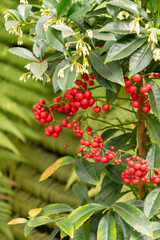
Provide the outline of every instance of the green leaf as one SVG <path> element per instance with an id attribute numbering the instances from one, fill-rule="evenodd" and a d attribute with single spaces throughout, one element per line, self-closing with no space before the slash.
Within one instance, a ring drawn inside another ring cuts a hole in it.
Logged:
<path id="1" fill-rule="evenodd" d="M 151 218 L 157 213 L 160 208 L 160 188 L 158 188 L 154 190 L 149 193 L 145 199 L 144 204 L 144 212 L 146 216 L 150 219 Z"/>
<path id="2" fill-rule="evenodd" d="M 59 18 L 66 14 L 71 4 L 72 0 L 60 0 L 60 1 L 57 6 L 57 18 Z"/>
<path id="3" fill-rule="evenodd" d="M 33 73 L 36 78 L 42 77 L 42 76 L 46 71 L 48 68 L 48 64 L 46 60 L 42 62 L 31 63 L 30 67 L 30 71 Z"/>
<path id="4" fill-rule="evenodd" d="M 36 227 L 41 226 L 45 224 L 54 222 L 55 221 L 47 216 L 40 216 L 42 217 L 37 217 L 30 219 L 29 223 L 28 221 L 28 226 L 31 227 Z"/>
<path id="5" fill-rule="evenodd" d="M 149 83 L 150 83 L 152 87 L 151 89 L 148 93 L 149 98 L 151 106 L 151 108 L 156 117 L 160 119 L 160 103 L 159 105 L 160 101 L 160 89 L 158 85 L 153 81 L 149 81 Z"/>
<path id="6" fill-rule="evenodd" d="M 116 40 L 115 36 L 111 33 L 100 33 L 98 29 L 94 29 L 96 30 L 92 30 L 93 36 L 93 38 L 100 40 L 107 41 L 111 41 L 109 40 L 115 41 L 116 41 Z"/>
<path id="7" fill-rule="evenodd" d="M 43 2 L 46 8 L 49 9 L 54 13 L 55 13 L 55 9 L 56 9 L 58 4 L 57 0 L 43 0 Z"/>
<path id="8" fill-rule="evenodd" d="M 70 36 L 75 35 L 75 32 L 69 27 L 63 24 L 54 24 L 56 25 L 51 25 L 51 27 L 62 32 L 62 37 L 65 38 Z"/>
<path id="9" fill-rule="evenodd" d="M 148 165 L 150 168 L 160 168 L 160 163 L 159 159 L 160 153 L 160 146 L 156 145 L 158 144 L 153 144 L 151 148 L 149 150 L 147 154 L 146 161 L 147 159 Z"/>
<path id="10" fill-rule="evenodd" d="M 18 11 L 13 9 L 9 9 L 6 11 L 10 13 L 18 19 L 16 20 L 19 20 L 20 22 L 21 18 L 21 17 Z"/>
<path id="11" fill-rule="evenodd" d="M 69 221 L 73 224 L 74 224 L 75 230 L 77 229 L 86 221 L 92 216 L 90 215 L 93 215 L 95 211 L 99 211 L 105 208 L 105 207 L 99 204 L 93 203 L 89 204 L 86 205 L 82 206 L 81 206 L 74 210 L 68 217 Z"/>
<path id="12" fill-rule="evenodd" d="M 68 12 L 68 16 L 67 17 L 72 19 L 76 18 L 77 19 L 84 17 L 91 7 L 91 4 L 86 1 L 87 2 L 83 1 L 78 1 L 80 2 L 76 2 L 71 5 L 71 7 Z"/>
<path id="13" fill-rule="evenodd" d="M 153 233 L 151 224 L 143 212 L 134 206 L 128 203 L 124 202 L 119 202 L 112 205 L 113 210 L 117 212 L 129 225 L 137 231 L 143 234 L 152 238 L 153 237 Z"/>
<path id="14" fill-rule="evenodd" d="M 29 227 L 28 223 L 32 220 L 29 220 L 25 225 L 24 230 L 24 234 L 26 238 L 28 235 L 35 227 Z"/>
<path id="15" fill-rule="evenodd" d="M 154 239 L 159 239 L 160 237 L 160 222 L 151 222 L 152 226 Z"/>
<path id="16" fill-rule="evenodd" d="M 124 85 L 124 82 L 122 70 L 120 66 L 117 62 L 115 62 L 104 64 L 103 58 L 100 55 L 99 51 L 93 51 L 91 52 L 90 53 L 90 59 L 93 66 L 98 73 L 103 77 L 113 82 L 119 83 L 120 85 Z"/>
<path id="17" fill-rule="evenodd" d="M 111 213 L 109 212 L 107 212 L 101 219 L 98 226 L 97 236 L 97 240 L 116 240 L 116 228 L 115 221 Z"/>
<path id="18" fill-rule="evenodd" d="M 146 43 L 135 52 L 131 55 L 131 57 L 129 61 L 129 66 L 130 76 L 134 75 L 134 74 L 139 72 L 145 69 L 150 63 L 153 57 L 153 55 L 151 49 L 151 44 Z"/>
<path id="19" fill-rule="evenodd" d="M 118 238 L 118 240 L 128 240 L 130 238 L 132 231 L 131 227 L 116 213 L 114 213 L 115 222 L 116 226 L 116 230 Z"/>
<path id="20" fill-rule="evenodd" d="M 64 53 L 65 53 L 65 50 L 64 41 L 62 37 L 62 33 L 61 32 L 56 30 L 52 28 L 49 28 L 46 32 L 46 36 L 48 43 L 52 48 Z"/>
<path id="21" fill-rule="evenodd" d="M 42 215 L 48 216 L 54 214 L 69 212 L 73 211 L 73 207 L 72 209 L 69 205 L 66 204 L 56 203 L 55 204 L 51 204 L 44 207 L 39 214 Z"/>
<path id="22" fill-rule="evenodd" d="M 139 11 L 138 10 L 139 6 L 135 3 L 133 1 L 127 0 L 120 0 L 116 1 L 118 0 L 115 0 L 107 2 L 108 5 L 116 6 L 122 8 L 126 9 L 125 10 L 133 12 L 138 14 Z"/>
<path id="23" fill-rule="evenodd" d="M 117 97 L 120 91 L 121 86 L 119 85 L 117 85 L 117 91 L 115 92 L 111 91 L 113 90 L 107 89 L 106 94 L 106 99 L 108 104 L 112 104 Z"/>
<path id="24" fill-rule="evenodd" d="M 106 167 L 109 175 L 112 180 L 118 183 L 122 184 L 123 182 L 122 177 L 121 179 L 121 175 L 122 171 L 117 166 L 111 165 L 109 165 Z"/>
<path id="25" fill-rule="evenodd" d="M 160 147 L 160 125 L 158 120 L 154 118 L 149 115 L 147 115 L 145 114 L 146 123 L 150 138 L 151 138 L 152 143 L 155 143 L 159 145 Z"/>
<path id="26" fill-rule="evenodd" d="M 72 238 L 74 234 L 74 227 L 72 223 L 69 219 L 65 218 L 60 218 L 62 219 L 56 220 L 56 222 L 57 226 L 68 235 Z"/>
<path id="27" fill-rule="evenodd" d="M 115 147 L 115 151 L 117 151 L 121 149 L 125 149 L 126 145 L 126 144 L 130 139 L 132 135 L 131 133 L 124 133 L 126 134 L 122 134 L 116 137 L 112 138 L 105 144 L 105 148 L 111 148 L 109 147 L 113 146 Z"/>
<path id="28" fill-rule="evenodd" d="M 16 27 L 16 25 L 17 25 L 21 22 L 13 20 L 10 20 L 5 22 L 5 27 L 8 32 L 11 28 L 12 30 L 12 27 Z"/>
<path id="29" fill-rule="evenodd" d="M 109 138 L 113 136 L 118 130 L 119 129 L 112 128 L 114 129 L 109 129 L 103 132 L 101 136 L 103 140 L 104 141 L 105 141 Z"/>
<path id="30" fill-rule="evenodd" d="M 129 22 L 125 21 L 122 22 L 122 21 L 118 22 L 112 22 L 108 23 L 103 27 L 100 29 L 100 32 L 112 32 L 118 34 L 133 34 L 131 31 L 130 33 Z"/>
<path id="31" fill-rule="evenodd" d="M 56 238 L 54 238 L 57 234 L 59 232 L 59 228 L 57 227 L 54 229 L 53 230 L 50 235 L 48 240 L 54 240 Z"/>
<path id="32" fill-rule="evenodd" d="M 77 182 L 79 183 L 75 183 L 72 187 L 72 190 L 74 194 L 78 197 L 83 200 L 83 199 L 87 201 L 88 201 L 88 189 L 86 185 L 87 184 L 85 184 L 81 182 Z"/>
<path id="33" fill-rule="evenodd" d="M 28 50 L 24 48 L 20 47 L 13 47 L 15 48 L 10 48 L 8 51 L 11 53 L 23 58 L 34 61 L 38 61 L 38 59 L 32 54 L 33 53 Z"/>
<path id="34" fill-rule="evenodd" d="M 94 168 L 91 163 L 86 160 L 82 158 L 78 157 L 76 160 L 76 162 L 75 169 L 78 176 L 84 181 L 91 184 L 96 185 L 98 182 L 98 178 L 96 174 L 96 172 Z"/>
<path id="35" fill-rule="evenodd" d="M 110 48 L 106 58 L 105 63 L 108 62 L 115 61 L 127 57 L 140 47 L 146 40 L 146 38 L 137 38 L 133 39 L 133 36 L 132 38 L 128 38 L 124 40 L 120 40 L 120 41 L 111 46 L 111 48 Z"/>
<path id="36" fill-rule="evenodd" d="M 45 54 L 47 46 L 46 41 L 42 40 L 37 40 L 33 46 L 33 51 L 37 58 L 38 58 L 42 59 Z"/>
<path id="37" fill-rule="evenodd" d="M 76 79 L 76 69 L 74 65 L 73 71 L 71 71 L 70 67 L 64 70 L 64 78 L 57 77 L 57 83 L 60 89 L 64 92 L 70 88 L 72 86 Z M 59 64 L 57 68 L 61 67 L 60 66 L 60 64 Z M 65 62 L 67 63 L 66 66 L 68 65 L 67 61 Z"/>
<path id="38" fill-rule="evenodd" d="M 143 235 L 136 231 L 134 231 L 130 238 L 130 240 L 140 240 L 138 239 L 145 240 L 151 240 L 151 238 Z"/>
<path id="39" fill-rule="evenodd" d="M 19 155 L 19 151 L 18 150 L 14 144 L 12 142 L 7 136 L 8 135 L 6 135 L 2 132 L 0 130 L 0 147 L 3 147 L 12 151 L 16 154 Z"/>
<path id="40" fill-rule="evenodd" d="M 69 156 L 64 156 L 66 157 L 62 157 L 58 159 L 55 163 L 45 170 L 41 176 L 40 181 L 42 181 L 46 179 L 53 174 L 56 170 L 62 166 L 67 165 L 74 163 L 75 163 L 75 159 L 73 157 Z"/>
<path id="41" fill-rule="evenodd" d="M 152 3 L 152 7 L 154 11 L 155 12 L 160 11 L 160 4 L 159 0 L 152 0 L 151 3 Z"/>
<path id="42" fill-rule="evenodd" d="M 27 5 L 22 4 L 18 6 L 18 11 L 20 15 L 23 20 L 23 21 L 27 21 L 26 20 L 32 8 L 32 5 L 27 4 Z"/>
<path id="43" fill-rule="evenodd" d="M 81 227 L 77 229 L 74 233 L 74 238 L 73 236 L 72 240 L 86 240 L 84 228 L 84 225 L 81 226 Z"/>

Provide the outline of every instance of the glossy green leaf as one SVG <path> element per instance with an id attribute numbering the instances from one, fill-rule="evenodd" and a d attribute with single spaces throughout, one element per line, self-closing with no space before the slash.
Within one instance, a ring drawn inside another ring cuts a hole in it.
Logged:
<path id="1" fill-rule="evenodd" d="M 54 24 L 56 25 L 51 25 L 51 27 L 62 32 L 62 37 L 65 38 L 70 36 L 75 35 L 75 33 L 71 28 L 66 25 L 62 24 Z"/>
<path id="2" fill-rule="evenodd" d="M 46 8 L 51 10 L 51 11 L 55 13 L 55 9 L 57 8 L 58 2 L 57 0 L 43 0 L 43 2 Z"/>
<path id="3" fill-rule="evenodd" d="M 146 159 L 150 168 L 160 168 L 160 163 L 159 159 L 160 153 L 160 146 L 156 144 L 153 144 L 151 148 L 149 150 L 147 154 L 147 158 Z"/>
<path id="4" fill-rule="evenodd" d="M 76 69 L 74 65 L 73 70 L 72 72 L 70 68 L 70 67 L 64 70 L 64 78 L 62 78 L 58 77 L 57 79 L 57 83 L 60 89 L 64 92 L 70 88 L 72 86 L 76 79 Z"/>
<path id="5" fill-rule="evenodd" d="M 121 87 L 120 85 L 117 85 L 117 91 L 115 92 L 111 91 L 113 90 L 107 89 L 106 92 L 106 99 L 108 104 L 112 104 L 114 102 L 118 95 L 120 91 Z"/>
<path id="6" fill-rule="evenodd" d="M 72 0 L 60 0 L 57 6 L 57 18 L 59 18 L 63 16 L 65 14 L 66 14 L 71 4 Z"/>
<path id="7" fill-rule="evenodd" d="M 42 61 L 44 62 L 31 63 L 30 68 L 30 70 L 36 78 L 42 77 L 42 76 L 46 71 L 48 68 L 48 64 L 46 60 Z"/>
<path id="8" fill-rule="evenodd" d="M 56 220 L 56 225 L 63 231 L 72 238 L 74 234 L 74 226 L 72 222 L 71 223 L 70 219 L 66 218 L 62 218 L 58 220 Z"/>
<path id="9" fill-rule="evenodd" d="M 113 210 L 117 212 L 127 223 L 128 224 L 137 231 L 147 236 L 152 237 L 153 237 L 153 233 L 151 224 L 148 219 L 143 212 L 134 206 L 128 203 L 124 202 L 119 202 L 112 205 Z"/>
<path id="10" fill-rule="evenodd" d="M 115 221 L 111 213 L 109 212 L 107 212 L 101 219 L 98 226 L 97 236 L 97 240 L 116 240 L 116 228 Z"/>
<path id="11" fill-rule="evenodd" d="M 56 30 L 52 28 L 49 28 L 46 32 L 46 37 L 49 44 L 52 48 L 64 53 L 65 51 L 64 40 L 63 40 L 61 32 Z"/>
<path id="12" fill-rule="evenodd" d="M 56 238 L 54 238 L 57 234 L 59 232 L 59 228 L 57 227 L 54 229 L 53 230 L 50 235 L 48 239 L 49 240 L 54 240 Z"/>
<path id="13" fill-rule="evenodd" d="M 32 5 L 27 4 L 27 5 L 22 4 L 18 6 L 18 11 L 20 15 L 23 20 L 23 21 L 27 21 L 26 20 L 32 8 Z"/>
<path id="14" fill-rule="evenodd" d="M 25 225 L 24 230 L 24 234 L 26 238 L 28 235 L 35 227 L 29 227 L 29 225 L 28 225 L 31 220 L 29 220 Z"/>
<path id="15" fill-rule="evenodd" d="M 130 237 L 133 230 L 131 228 L 117 213 L 114 213 L 114 217 L 116 226 L 116 230 L 118 238 L 118 240 L 128 240 Z"/>
<path id="16" fill-rule="evenodd" d="M 96 29 L 94 30 L 92 30 L 93 36 L 93 38 L 100 40 L 107 41 L 115 41 L 116 39 L 114 35 L 115 34 L 109 33 L 102 33 L 98 31 L 100 30 Z"/>
<path id="17" fill-rule="evenodd" d="M 150 138 L 151 138 L 152 143 L 155 143 L 159 145 L 160 147 L 160 125 L 158 120 L 149 115 L 145 115 L 146 123 Z"/>
<path id="18" fill-rule="evenodd" d="M 57 92 L 60 88 L 57 82 L 58 78 L 58 74 L 60 70 L 61 69 L 65 67 L 69 64 L 66 60 L 64 60 L 58 64 L 57 65 L 57 66 L 52 77 L 52 84 L 55 92 Z"/>
<path id="19" fill-rule="evenodd" d="M 103 132 L 101 136 L 103 140 L 104 141 L 105 141 L 109 138 L 113 136 L 113 135 L 119 130 L 115 128 L 111 129 L 113 128 L 109 129 Z"/>
<path id="20" fill-rule="evenodd" d="M 84 229 L 84 225 L 81 226 L 81 227 L 77 229 L 74 233 L 74 237 L 69 240 L 86 240 L 85 232 Z"/>
<path id="21" fill-rule="evenodd" d="M 130 139 L 132 135 L 131 133 L 125 133 L 127 134 L 122 134 L 116 137 L 111 138 L 105 145 L 106 148 L 111 148 L 109 147 L 113 146 L 115 147 L 115 151 L 117 151 L 121 149 L 125 149 L 126 144 Z"/>
<path id="22" fill-rule="evenodd" d="M 127 57 L 140 47 L 146 40 L 146 38 L 137 38 L 133 39 L 133 36 L 132 38 L 128 38 L 122 41 L 120 41 L 112 45 L 107 55 L 105 62 L 109 62 L 118 60 Z"/>
<path id="23" fill-rule="evenodd" d="M 86 160 L 86 159 L 78 157 L 76 160 L 76 162 L 75 169 L 77 174 L 81 179 L 82 180 L 88 183 L 95 185 L 97 184 L 99 179 L 98 178 L 95 170 L 91 163 Z"/>
<path id="24" fill-rule="evenodd" d="M 130 59 L 129 62 L 129 66 L 130 76 L 134 75 L 136 73 L 140 72 L 146 68 L 150 63 L 153 57 L 153 55 L 151 49 L 151 44 L 145 43 L 147 44 L 145 44 L 132 54 Z"/>
<path id="25" fill-rule="evenodd" d="M 116 6 L 124 9 L 138 14 L 139 11 L 138 10 L 139 6 L 135 3 L 133 1 L 127 0 L 120 0 L 116 1 L 118 0 L 115 0 L 107 2 L 108 5 Z"/>
<path id="26" fill-rule="evenodd" d="M 139 232 L 134 231 L 131 236 L 129 240 L 140 240 L 138 239 L 145 240 L 149 240 L 154 239 L 146 236 L 144 236 L 144 235 L 139 233 Z"/>
<path id="27" fill-rule="evenodd" d="M 75 159 L 73 157 L 69 156 L 64 156 L 66 157 L 62 157 L 58 159 L 55 163 L 45 170 L 41 176 L 40 181 L 42 181 L 46 179 L 51 175 L 59 168 L 62 166 L 67 165 L 74 163 L 75 163 Z"/>
<path id="28" fill-rule="evenodd" d="M 121 175 L 122 171 L 117 166 L 111 165 L 109 165 L 106 167 L 109 175 L 112 180 L 118 183 L 122 184 L 123 182 L 122 177 L 121 179 Z"/>
<path id="29" fill-rule="evenodd" d="M 16 20 L 21 20 L 21 17 L 18 11 L 13 9 L 9 9 L 6 11 L 10 13 L 18 19 Z"/>
<path id="30" fill-rule="evenodd" d="M 119 84 L 122 85 L 124 85 L 124 82 L 122 70 L 120 66 L 117 62 L 115 62 L 104 64 L 103 58 L 100 55 L 99 51 L 94 51 L 90 52 L 90 57 L 91 63 L 95 69 L 102 77 L 106 78 L 106 79 Z"/>
<path id="31" fill-rule="evenodd" d="M 97 211 L 99 211 L 105 208 L 105 207 L 99 204 L 93 203 L 85 205 L 79 207 L 72 212 L 68 217 L 68 219 L 73 225 L 74 223 L 75 230 L 79 228 L 84 222 L 88 220 L 91 216 L 92 215 Z"/>
<path id="32" fill-rule="evenodd" d="M 10 48 L 8 51 L 11 53 L 23 58 L 34 61 L 38 61 L 38 59 L 32 54 L 33 53 L 28 50 L 24 48 L 20 47 L 12 47 L 14 48 Z"/>
<path id="33" fill-rule="evenodd" d="M 106 24 L 105 26 L 100 29 L 100 32 L 112 32 L 118 34 L 133 34 L 130 32 L 129 23 L 130 22 L 124 21 L 123 22 L 121 21 L 119 22 L 111 22 Z"/>
<path id="34" fill-rule="evenodd" d="M 144 212 L 149 219 L 153 217 L 158 211 L 160 208 L 160 188 L 158 188 L 154 190 L 149 193 L 145 199 L 144 204 Z"/>
<path id="35" fill-rule="evenodd" d="M 47 46 L 46 41 L 42 40 L 37 40 L 33 46 L 33 51 L 37 58 L 38 58 L 42 59 L 45 54 L 45 53 Z"/>
<path id="36" fill-rule="evenodd" d="M 47 216 L 40 216 L 42 217 L 37 217 L 33 218 L 28 222 L 28 226 L 31 227 L 36 227 L 44 225 L 48 223 L 51 223 L 55 221 Z"/>
<path id="37" fill-rule="evenodd" d="M 76 19 L 84 17 L 91 7 L 91 4 L 89 2 L 85 1 L 79 1 L 78 3 L 78 1 L 74 3 L 71 6 L 71 7 L 68 12 L 68 18 L 74 19 L 75 17 Z"/>
<path id="38" fill-rule="evenodd" d="M 55 204 L 51 204 L 44 207 L 39 214 L 42 215 L 48 216 L 54 214 L 69 212 L 73 211 L 73 207 L 72 209 L 69 205 L 66 204 L 56 203 Z"/>
<path id="39" fill-rule="evenodd" d="M 153 81 L 149 81 L 149 83 L 150 83 L 152 87 L 151 89 L 148 93 L 149 98 L 151 106 L 151 108 L 156 117 L 160 119 L 160 103 L 159 105 L 160 101 L 160 89 L 158 85 Z"/>
<path id="40" fill-rule="evenodd" d="M 83 199 L 87 201 L 88 201 L 88 189 L 86 185 L 87 184 L 85 184 L 81 182 L 77 182 L 79 183 L 75 183 L 72 187 L 72 190 L 75 195 L 83 200 Z"/>

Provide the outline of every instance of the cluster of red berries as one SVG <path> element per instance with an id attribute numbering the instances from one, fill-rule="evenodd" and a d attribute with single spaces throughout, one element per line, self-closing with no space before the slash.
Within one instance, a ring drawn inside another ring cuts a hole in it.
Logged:
<path id="1" fill-rule="evenodd" d="M 78 86 L 80 86 L 86 90 L 87 90 L 88 85 L 89 86 L 93 86 L 94 84 L 94 80 L 95 78 L 92 72 L 88 75 L 87 73 L 84 73 L 81 78 L 83 79 L 79 80 L 78 78 L 75 82 Z"/>
<path id="2" fill-rule="evenodd" d="M 160 78 L 160 74 L 155 72 L 151 73 L 148 73 L 149 76 L 152 76 L 156 78 Z"/>
<path id="3" fill-rule="evenodd" d="M 149 175 L 150 171 L 148 168 L 148 164 L 146 160 L 137 156 L 134 155 L 130 158 L 128 157 L 125 159 L 127 163 L 128 167 L 129 168 L 126 168 L 124 172 L 122 172 L 121 176 L 125 183 L 128 184 L 132 182 L 135 186 L 136 185 L 140 182 L 140 180 L 143 182 L 150 183 Z M 156 170 L 157 174 L 152 174 L 151 176 L 151 180 L 155 183 L 159 183 L 160 181 L 160 169 L 158 169 Z"/>
<path id="4" fill-rule="evenodd" d="M 47 123 L 51 122 L 53 119 L 52 114 L 51 114 L 49 109 L 46 110 L 46 108 L 42 106 L 45 105 L 45 100 L 41 99 L 34 105 L 33 105 L 32 109 L 34 110 L 34 115 L 36 119 L 40 122 L 44 124 Z"/>
<path id="5" fill-rule="evenodd" d="M 151 85 L 150 83 L 146 83 L 142 86 L 140 87 L 139 83 L 141 80 L 141 75 L 139 74 L 135 74 L 132 76 L 133 84 L 126 76 L 124 79 L 125 84 L 126 88 L 125 87 L 126 92 L 131 93 L 131 97 L 133 101 L 132 100 L 132 105 L 134 108 L 138 108 L 142 105 L 140 104 L 143 103 L 142 111 L 146 113 L 148 113 L 149 112 L 151 107 L 148 98 L 149 97 L 145 94 L 151 89 Z"/>

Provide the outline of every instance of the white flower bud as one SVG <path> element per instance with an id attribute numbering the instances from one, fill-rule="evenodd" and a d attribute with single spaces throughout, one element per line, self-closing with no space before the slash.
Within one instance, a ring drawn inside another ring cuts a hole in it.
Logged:
<path id="1" fill-rule="evenodd" d="M 90 29 L 88 30 L 87 31 L 88 37 L 92 39 L 93 37 L 93 33 Z"/>
<path id="2" fill-rule="evenodd" d="M 160 49 L 158 48 L 156 48 L 153 52 L 153 57 L 155 61 L 160 60 Z"/>
<path id="3" fill-rule="evenodd" d="M 64 69 L 60 69 L 57 76 L 61 78 L 64 78 Z"/>

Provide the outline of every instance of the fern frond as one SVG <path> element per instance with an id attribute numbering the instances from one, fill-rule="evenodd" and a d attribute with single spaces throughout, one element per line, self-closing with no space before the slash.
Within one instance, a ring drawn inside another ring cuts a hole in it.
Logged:
<path id="1" fill-rule="evenodd" d="M 19 155 L 19 151 L 18 150 L 14 144 L 12 142 L 4 133 L 0 131 L 0 146 L 10 150 L 14 152 L 15 154 Z"/>

